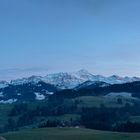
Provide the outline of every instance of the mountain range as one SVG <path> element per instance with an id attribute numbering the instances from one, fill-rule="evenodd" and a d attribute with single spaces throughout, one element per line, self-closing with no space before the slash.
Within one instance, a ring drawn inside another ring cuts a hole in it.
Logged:
<path id="1" fill-rule="evenodd" d="M 25 78 L 18 79 L 14 80 L 12 80 L 9 82 L 4 81 L 0 81 L 0 88 L 3 88 L 8 86 L 9 85 L 18 85 L 30 83 L 37 84 L 37 83 L 42 81 L 42 82 L 53 85 L 61 89 L 70 89 L 74 88 L 83 83 L 87 81 L 96 82 L 104 82 L 110 84 L 118 84 L 132 82 L 136 81 L 140 81 L 140 78 L 138 77 L 122 77 L 115 75 L 114 75 L 107 77 L 100 75 L 94 75 L 90 73 L 86 70 L 83 69 L 76 72 L 70 72 L 72 73 L 64 72 L 57 73 L 51 74 L 49 74 L 43 77 L 41 76 L 33 76 Z"/>
<path id="2" fill-rule="evenodd" d="M 140 78 L 136 77 L 120 77 L 116 75 L 111 76 L 107 77 L 100 75 L 94 75 L 90 73 L 86 70 L 79 70 L 81 71 L 73 72 L 69 73 L 65 72 L 50 74 L 47 75 L 43 77 L 41 76 L 32 76 L 30 77 L 13 80 L 9 82 L 4 81 L 0 81 L 0 103 L 11 103 L 19 101 L 32 101 L 36 99 L 37 100 L 43 100 L 47 98 L 49 96 L 55 93 L 60 92 L 64 90 L 75 90 L 75 91 L 83 89 L 86 90 L 92 90 L 98 87 L 100 91 L 105 90 L 111 92 L 112 88 L 112 85 L 118 84 L 119 85 L 123 85 L 126 83 L 139 83 L 140 79 Z M 105 88 L 107 87 L 111 87 L 111 89 L 109 90 Z M 121 92 L 121 91 L 122 90 L 118 91 Z"/>

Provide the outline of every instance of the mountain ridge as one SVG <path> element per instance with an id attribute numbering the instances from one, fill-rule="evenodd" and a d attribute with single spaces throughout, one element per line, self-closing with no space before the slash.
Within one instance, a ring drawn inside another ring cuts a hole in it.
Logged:
<path id="1" fill-rule="evenodd" d="M 96 82 L 104 82 L 110 84 L 116 84 L 127 83 L 131 82 L 140 81 L 140 78 L 138 77 L 121 77 L 117 75 L 108 76 L 97 75 L 93 75 L 93 74 L 88 72 L 87 70 L 82 69 L 76 72 L 62 72 L 50 74 L 48 74 L 45 76 L 32 76 L 24 78 L 20 78 L 18 79 L 12 80 L 9 82 L 4 81 L 0 81 L 0 88 L 3 88 L 9 85 L 20 85 L 30 83 L 36 84 L 41 81 L 55 86 L 62 89 L 70 89 L 74 88 L 83 83 L 87 81 Z"/>

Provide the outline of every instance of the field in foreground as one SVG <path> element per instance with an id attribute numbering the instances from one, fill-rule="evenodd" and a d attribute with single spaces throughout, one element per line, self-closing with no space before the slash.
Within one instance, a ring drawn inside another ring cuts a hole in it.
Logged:
<path id="1" fill-rule="evenodd" d="M 139 140 L 140 138 L 140 132 L 139 134 L 137 133 L 130 134 L 126 133 L 119 133 L 107 132 L 92 130 L 87 129 L 83 129 L 79 128 L 80 129 L 72 128 L 48 128 L 46 129 L 37 129 L 26 131 L 11 133 L 3 134 L 2 136 L 8 140 L 73 140 L 71 139 L 80 140 Z"/>

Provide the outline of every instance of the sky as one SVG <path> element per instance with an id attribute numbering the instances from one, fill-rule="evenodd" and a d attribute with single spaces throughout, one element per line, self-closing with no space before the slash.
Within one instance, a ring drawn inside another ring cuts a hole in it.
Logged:
<path id="1" fill-rule="evenodd" d="M 115 74 L 123 76 L 140 76 L 140 7 L 140 0 L 0 0 L 0 79 L 12 79 L 16 77 L 21 77 L 34 74 L 42 75 L 47 73 L 63 71 L 76 71 L 80 69 L 86 69 L 95 74 L 110 75 Z"/>

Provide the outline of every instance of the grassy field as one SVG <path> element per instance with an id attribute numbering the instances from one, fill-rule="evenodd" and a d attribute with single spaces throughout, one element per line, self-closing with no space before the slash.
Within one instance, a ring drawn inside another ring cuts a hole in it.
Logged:
<path id="1" fill-rule="evenodd" d="M 79 105 L 79 107 L 98 107 L 102 104 L 103 104 L 107 107 L 121 107 L 125 105 L 127 103 L 132 104 L 132 101 L 131 100 L 127 100 L 123 98 L 122 99 L 123 103 L 122 104 L 118 104 L 117 99 L 119 98 L 109 98 L 102 96 L 80 96 L 82 97 L 78 97 L 74 99 L 71 100 L 80 100 L 81 102 Z"/>
<path id="2" fill-rule="evenodd" d="M 72 139 L 77 140 L 139 140 L 140 138 L 140 134 L 136 133 L 131 134 L 125 133 L 119 133 L 107 132 L 91 130 L 87 129 L 83 129 L 79 128 L 80 129 L 72 128 L 49 128 L 45 129 L 37 129 L 28 131 L 24 131 L 20 132 L 12 133 L 3 134 L 2 136 L 8 140 L 74 140 Z"/>

